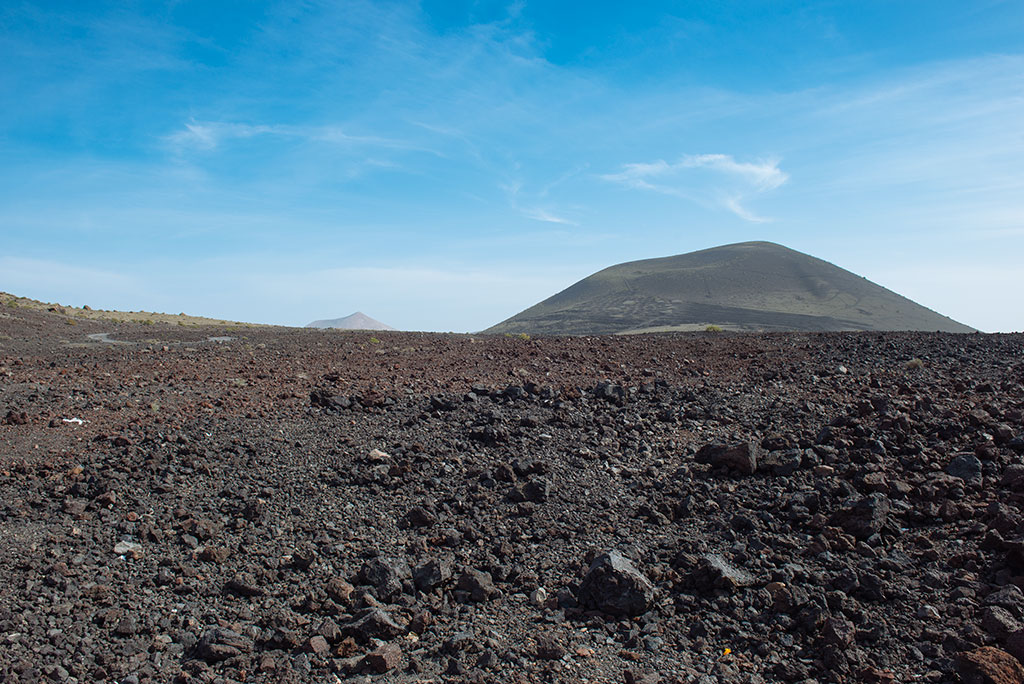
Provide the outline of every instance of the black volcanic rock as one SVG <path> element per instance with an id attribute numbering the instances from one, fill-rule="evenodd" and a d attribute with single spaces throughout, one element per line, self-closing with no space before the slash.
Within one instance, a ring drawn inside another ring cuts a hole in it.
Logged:
<path id="1" fill-rule="evenodd" d="M 646 576 L 617 551 L 613 550 L 598 556 L 591 565 L 579 588 L 578 597 L 580 604 L 586 607 L 596 609 L 614 615 L 634 616 L 642 614 L 652 607 L 654 596 L 654 587 Z"/>

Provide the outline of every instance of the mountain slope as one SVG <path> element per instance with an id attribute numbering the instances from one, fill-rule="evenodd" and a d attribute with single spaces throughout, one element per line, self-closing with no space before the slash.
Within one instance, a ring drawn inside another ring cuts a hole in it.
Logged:
<path id="1" fill-rule="evenodd" d="M 356 312 L 348 316 L 335 319 L 329 319 L 313 321 L 306 326 L 308 328 L 324 328 L 358 330 L 394 330 L 396 329 L 372 318 L 360 312 Z"/>
<path id="2" fill-rule="evenodd" d="M 606 268 L 489 329 L 487 333 L 572 334 L 606 334 L 670 330 L 696 330 L 712 324 L 731 330 L 906 330 L 972 332 L 970 328 L 835 265 L 770 242 L 745 242 L 669 257 L 628 262 Z"/>

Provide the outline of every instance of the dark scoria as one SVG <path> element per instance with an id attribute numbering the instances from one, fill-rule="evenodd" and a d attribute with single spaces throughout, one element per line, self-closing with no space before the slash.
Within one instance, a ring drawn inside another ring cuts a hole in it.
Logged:
<path id="1" fill-rule="evenodd" d="M 857 334 L 686 335 L 525 340 L 501 337 L 260 329 L 222 331 L 90 322 L 69 326 L 61 317 L 14 310 L 0 322 L 0 681 L 272 682 L 397 681 L 780 682 L 1021 681 L 1015 656 L 1024 657 L 1024 337 L 1019 335 Z M 90 342 L 95 331 L 132 344 Z"/>

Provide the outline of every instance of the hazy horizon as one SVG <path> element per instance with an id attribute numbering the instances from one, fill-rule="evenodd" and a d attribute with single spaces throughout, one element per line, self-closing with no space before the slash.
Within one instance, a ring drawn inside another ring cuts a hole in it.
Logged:
<path id="1" fill-rule="evenodd" d="M 0 9 L 0 92 L 9 105 L 0 112 L 0 290 L 43 300 L 108 309 L 153 310 L 297 326 L 358 311 L 398 328 L 465 332 L 485 329 L 608 265 L 753 240 L 772 241 L 831 262 L 965 324 L 986 331 L 1024 330 L 1024 306 L 1019 297 L 1024 231 L 1024 5 L 1004 2 L 744 2 L 626 5 L 611 3 L 469 2 L 255 2 L 229 6 L 195 1 L 149 4 L 24 2 Z"/>

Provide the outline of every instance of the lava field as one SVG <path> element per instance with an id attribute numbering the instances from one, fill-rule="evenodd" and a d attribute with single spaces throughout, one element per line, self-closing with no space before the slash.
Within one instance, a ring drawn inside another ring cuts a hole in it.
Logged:
<path id="1" fill-rule="evenodd" d="M 53 313 L 11 310 L 0 317 L 0 679 L 13 682 L 580 682 L 671 683 L 850 682 L 1024 682 L 1024 348 L 1024 335 L 892 333 L 692 334 L 547 338 L 261 328 L 219 328 L 78 321 Z"/>

